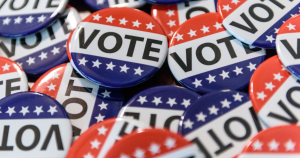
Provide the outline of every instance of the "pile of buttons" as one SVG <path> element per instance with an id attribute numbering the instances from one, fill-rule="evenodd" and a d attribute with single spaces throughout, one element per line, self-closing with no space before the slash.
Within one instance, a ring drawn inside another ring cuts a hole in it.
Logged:
<path id="1" fill-rule="evenodd" d="M 295 158 L 300 156 L 300 39 L 296 36 L 300 35 L 300 0 L 196 0 L 32 0 L 1 0 L 0 6 L 0 157 L 7 158 L 233 158 Z"/>

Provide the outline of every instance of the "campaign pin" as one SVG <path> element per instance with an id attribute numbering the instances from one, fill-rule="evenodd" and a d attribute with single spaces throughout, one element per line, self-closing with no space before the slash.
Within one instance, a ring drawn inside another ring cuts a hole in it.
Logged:
<path id="1" fill-rule="evenodd" d="M 157 21 L 147 14 L 139 10 L 123 7 L 125 8 L 111 8 L 98 11 L 92 14 L 78 24 L 77 28 L 72 32 L 67 44 L 69 48 L 67 48 L 72 66 L 76 69 L 86 78 L 94 82 L 103 86 L 116 88 L 133 86 L 146 80 L 157 72 L 164 62 L 167 54 L 167 39 L 162 28 Z"/>
<path id="2" fill-rule="evenodd" d="M 36 33 L 44 29 L 55 21 L 64 11 L 68 3 L 68 0 L 41 0 L 43 1 L 37 0 L 3 0 L 0 4 L 0 35 L 6 37 L 19 37 L 28 35 Z"/>
<path id="3" fill-rule="evenodd" d="M 198 15 L 211 12 L 216 12 L 216 10 L 217 0 L 190 0 L 192 1 L 188 1 L 181 3 L 180 3 L 173 5 L 152 5 L 151 11 L 151 15 L 159 22 L 166 33 L 166 34 L 169 40 L 170 39 L 174 33 L 179 27 L 180 25 L 189 19 Z"/>
<path id="4" fill-rule="evenodd" d="M 27 75 L 34 76 L 41 75 L 52 68 L 68 61 L 68 57 L 66 51 L 66 43 L 70 33 L 72 29 L 76 27 L 77 23 L 81 21 L 79 14 L 75 8 L 69 6 L 62 15 L 58 19 L 55 23 L 40 32 L 34 34 L 29 36 L 18 38 L 8 38 L 0 37 L 0 55 L 8 58 L 16 62 L 23 68 Z"/>
<path id="5" fill-rule="evenodd" d="M 123 98 L 121 89 L 116 89 L 104 88 L 84 78 L 76 72 L 73 68 L 70 63 L 66 63 L 68 64 L 63 64 L 52 69 L 47 72 L 37 80 L 31 89 L 31 91 L 39 92 L 50 96 L 58 101 L 66 110 L 70 118 L 72 124 L 73 132 L 73 136 L 76 138 L 82 133 L 86 130 L 92 125 L 96 123 L 112 117 L 117 117 L 120 110 L 123 104 Z"/>
<path id="6" fill-rule="evenodd" d="M 182 158 L 204 158 L 203 154 L 200 153 L 197 149 L 197 147 L 190 142 L 185 139 L 180 135 L 176 134 L 165 129 L 142 129 L 144 130 L 139 130 L 129 135 L 125 136 L 112 147 L 108 152 L 105 157 L 132 158 L 141 158 L 145 157 L 150 158 L 150 157 L 165 158 Z"/>
<path id="7" fill-rule="evenodd" d="M 175 77 L 182 85 L 201 93 L 207 93 L 227 89 L 236 90 L 240 90 L 247 86 L 253 73 L 258 65 L 264 61 L 265 57 L 265 50 L 248 45 L 241 42 L 223 28 L 222 24 L 218 20 L 218 13 L 208 13 L 199 15 L 189 20 L 182 24 L 173 36 L 170 42 L 169 47 L 168 61 L 171 71 Z"/>
<path id="8" fill-rule="evenodd" d="M 148 128 L 145 124 L 135 120 L 131 120 L 120 118 L 112 118 L 114 119 L 109 119 L 102 122 L 97 123 L 92 126 L 81 135 L 72 145 L 70 149 L 66 158 L 93 158 L 100 157 L 98 158 L 110 157 L 105 156 L 108 150 L 117 142 L 121 140 L 123 136 L 131 133 L 136 130 Z"/>
<path id="9" fill-rule="evenodd" d="M 97 10 L 99 10 L 112 7 L 125 7 L 138 8 L 142 6 L 147 3 L 143 0 L 85 0 L 85 3 L 89 5 L 92 9 Z"/>
<path id="10" fill-rule="evenodd" d="M 189 0 L 145 0 L 146 2 L 154 4 L 167 5 L 175 4 L 180 3 L 187 1 Z"/>
<path id="11" fill-rule="evenodd" d="M 299 13 L 300 2 L 296 0 L 287 1 L 283 3 L 283 1 L 273 0 L 218 0 L 218 11 L 223 22 L 224 27 L 232 34 L 238 39 L 247 44 L 264 48 L 268 48 L 275 49 L 275 42 L 278 31 L 282 24 L 291 17 Z"/>
<path id="12" fill-rule="evenodd" d="M 184 135 L 185 138 L 195 143 L 205 156 L 213 158 L 222 157 L 233 157 L 239 154 L 248 141 L 260 131 L 261 131 L 261 126 L 258 121 L 250 100 L 249 99 L 248 94 L 236 91 L 222 91 L 207 94 L 203 96 L 197 101 L 184 113 L 180 123 L 179 132 Z"/>
<path id="13" fill-rule="evenodd" d="M 6 97 L 0 100 L 0 106 L 1 110 L 0 117 L 0 134 L 1 140 L 0 153 L 1 157 L 18 158 L 22 157 L 39 158 L 65 158 L 71 145 L 72 137 L 72 130 L 69 118 L 64 108 L 55 99 L 43 94 L 35 92 L 20 92 Z"/>

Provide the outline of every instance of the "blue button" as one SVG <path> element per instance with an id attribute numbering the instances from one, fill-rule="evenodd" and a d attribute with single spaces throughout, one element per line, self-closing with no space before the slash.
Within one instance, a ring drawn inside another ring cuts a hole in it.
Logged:
<path id="1" fill-rule="evenodd" d="M 159 4 L 164 5 L 175 4 L 187 1 L 189 0 L 144 0 L 148 2 L 148 3 Z"/>
<path id="2" fill-rule="evenodd" d="M 138 8 L 142 6 L 147 3 L 143 0 L 125 0 L 127 1 L 121 0 L 85 0 L 85 3 L 89 5 L 92 9 L 96 10 L 100 10 L 105 8 L 114 7 L 125 7 Z"/>

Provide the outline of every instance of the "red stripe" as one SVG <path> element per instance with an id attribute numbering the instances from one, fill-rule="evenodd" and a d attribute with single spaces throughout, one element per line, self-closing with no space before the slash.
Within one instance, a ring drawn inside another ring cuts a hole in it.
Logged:
<path id="1" fill-rule="evenodd" d="M 4 57 L 0 57 L 0 75 L 5 74 L 11 73 L 14 72 L 23 71 L 23 69 L 15 62 L 9 59 Z M 7 65 L 5 64 L 9 65 L 9 66 L 8 70 L 5 70 L 4 71 L 3 66 Z"/>
<path id="2" fill-rule="evenodd" d="M 232 3 L 232 0 L 218 0 L 218 3 L 217 8 L 218 12 L 223 20 L 228 16 L 233 13 L 234 14 L 233 12 L 248 0 L 239 0 L 239 3 L 235 4 L 236 3 Z M 225 10 L 223 10 L 225 5 L 226 7 L 228 4 L 231 9 L 227 11 Z M 240 15 L 235 15 L 238 16 Z"/>
<path id="3" fill-rule="evenodd" d="M 279 34 L 294 33 L 299 33 L 300 31 L 300 24 L 299 26 L 300 20 L 300 16 L 299 14 L 297 15 L 292 17 L 283 24 L 280 28 L 278 32 L 278 36 Z M 295 29 L 288 29 L 290 28 L 286 26 L 289 26 L 291 24 L 292 26 L 293 24 Z"/>

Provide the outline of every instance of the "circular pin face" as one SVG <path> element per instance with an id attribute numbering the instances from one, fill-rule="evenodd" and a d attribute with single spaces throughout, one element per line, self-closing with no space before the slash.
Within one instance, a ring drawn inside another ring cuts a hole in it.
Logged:
<path id="1" fill-rule="evenodd" d="M 71 145 L 72 137 L 72 130 L 68 115 L 62 106 L 54 99 L 44 94 L 33 92 L 20 92 L 1 99 L 0 104 L 1 111 L 0 118 L 1 137 L 3 142 L 2 147 L 6 147 L 4 152 L 2 149 L 1 154 L 6 156 L 4 157 L 15 158 L 23 157 L 30 158 L 65 158 Z"/>
<path id="2" fill-rule="evenodd" d="M 185 139 L 181 136 L 167 130 L 163 129 L 145 129 L 143 130 L 139 130 L 129 135 L 125 136 L 112 147 L 108 152 L 105 157 L 137 158 L 148 157 L 148 158 L 152 157 L 169 158 L 180 157 L 184 157 L 205 158 L 199 151 L 195 145 Z"/>
<path id="3" fill-rule="evenodd" d="M 239 158 L 250 158 L 271 157 L 277 157 L 292 158 L 299 157 L 300 155 L 300 133 L 299 135 L 300 127 L 298 126 L 291 125 L 289 126 L 279 126 L 267 129 L 266 130 L 261 132 L 252 139 L 249 143 L 238 157 Z"/>
<path id="4" fill-rule="evenodd" d="M 131 100 L 129 100 L 126 106 L 124 106 L 120 112 L 119 117 L 131 118 L 136 119 L 157 128 L 167 128 L 177 133 L 180 118 L 185 111 L 200 97 L 200 95 L 188 89 L 175 86 L 169 86 L 160 86 L 151 88 L 143 91 L 134 96 Z"/>
<path id="5" fill-rule="evenodd" d="M 84 77 L 98 84 L 108 87 L 112 87 L 116 88 L 121 87 L 129 87 L 140 83 L 151 77 L 161 67 L 165 60 L 167 53 L 167 39 L 160 25 L 152 17 L 141 11 L 135 9 L 123 7 L 125 8 L 110 8 L 98 11 L 89 16 L 81 22 L 71 35 L 68 41 L 68 50 L 71 63 Z"/>
<path id="6" fill-rule="evenodd" d="M 208 94 L 203 96 L 197 101 L 184 113 L 180 123 L 179 132 L 184 135 L 186 139 L 193 141 L 205 155 L 207 157 L 233 157 L 240 153 L 247 142 L 261 130 L 261 125 L 259 124 L 251 103 L 247 94 L 242 92 L 232 91 L 222 91 Z"/>
<path id="7" fill-rule="evenodd" d="M 253 73 L 258 65 L 265 60 L 265 50 L 260 48 L 253 47 L 243 43 L 236 39 L 223 28 L 222 24 L 218 22 L 218 13 L 207 13 L 205 14 L 199 15 L 187 21 L 181 25 L 172 38 L 169 45 L 169 55 L 168 60 L 169 66 L 173 74 L 178 81 L 185 86 L 201 93 L 207 93 L 227 89 L 236 90 L 240 90 L 247 86 Z"/>
<path id="8" fill-rule="evenodd" d="M 299 109 L 298 110 L 300 100 L 297 96 L 299 89 L 300 91 L 299 83 L 296 77 L 288 73 L 280 61 L 277 55 L 265 61 L 256 71 L 251 79 L 250 84 L 250 88 L 249 92 L 253 106 L 258 115 L 265 124 L 269 127 L 271 127 L 286 124 L 292 124 L 297 123 L 300 118 Z"/>
<path id="9" fill-rule="evenodd" d="M 218 12 L 220 13 L 220 17 L 223 21 L 223 24 L 226 29 L 238 39 L 247 44 L 259 47 L 266 48 L 275 48 L 275 42 L 278 31 L 282 24 L 291 17 L 299 13 L 300 1 L 288 1 L 287 3 L 283 3 L 279 1 L 272 1 L 250 0 L 218 0 Z"/>
<path id="10" fill-rule="evenodd" d="M 179 27 L 180 25 L 189 19 L 195 16 L 206 13 L 211 12 L 216 12 L 216 10 L 217 0 L 202 0 L 198 1 L 188 1 L 174 5 L 152 5 L 151 11 L 151 15 L 159 22 L 166 33 L 167 37 L 170 39 L 174 33 Z"/>
<path id="11" fill-rule="evenodd" d="M 95 10 L 99 10 L 112 7 L 125 7 L 138 8 L 142 6 L 147 3 L 143 0 L 111 0 L 85 0 L 86 4 L 87 4 L 92 8 Z"/>
<path id="12" fill-rule="evenodd" d="M 131 133 L 136 130 L 140 129 L 149 128 L 144 124 L 135 120 L 129 120 L 121 118 L 116 118 L 110 119 L 98 123 L 92 126 L 81 135 L 72 145 L 70 149 L 66 158 L 89 158 L 104 157 L 110 148 L 117 142 L 121 140 L 123 136 Z"/>
<path id="13" fill-rule="evenodd" d="M 44 1 L 28 0 L 6 0 L 1 3 L 0 20 L 0 35 L 6 37 L 17 37 L 24 36 L 36 33 L 40 31 L 48 26 L 56 20 L 64 11 L 68 3 L 68 0 L 48 0 Z"/>
<path id="14" fill-rule="evenodd" d="M 295 16 L 291 18 L 282 25 L 278 33 L 276 41 L 276 48 L 279 58 L 284 66 L 288 69 L 287 70 L 299 78 L 300 78 L 300 63 L 298 55 L 298 46 L 297 42 L 298 40 L 297 35 L 299 35 L 300 33 L 299 34 L 300 27 L 297 25 L 300 21 L 300 16 L 298 15 Z"/>
<path id="15" fill-rule="evenodd" d="M 58 101 L 66 110 L 70 118 L 70 120 L 73 126 L 73 136 L 76 138 L 82 133 L 90 126 L 96 123 L 112 117 L 117 117 L 120 110 L 123 104 L 123 98 L 122 93 L 120 89 L 112 89 L 104 88 L 84 78 L 76 72 L 73 68 L 70 63 L 66 64 L 63 64 L 52 69 L 39 78 L 31 89 L 31 91 L 39 92 L 50 96 Z"/>
<path id="16" fill-rule="evenodd" d="M 27 77 L 25 73 L 21 67 L 16 63 L 6 58 L 2 57 L 0 57 L 0 88 L 0 99 L 1 99 L 12 94 L 19 92 L 28 91 L 28 84 Z"/>
<path id="17" fill-rule="evenodd" d="M 158 4 L 162 5 L 166 5 L 175 4 L 187 1 L 189 0 L 144 0 L 147 1 L 149 3 Z"/>

